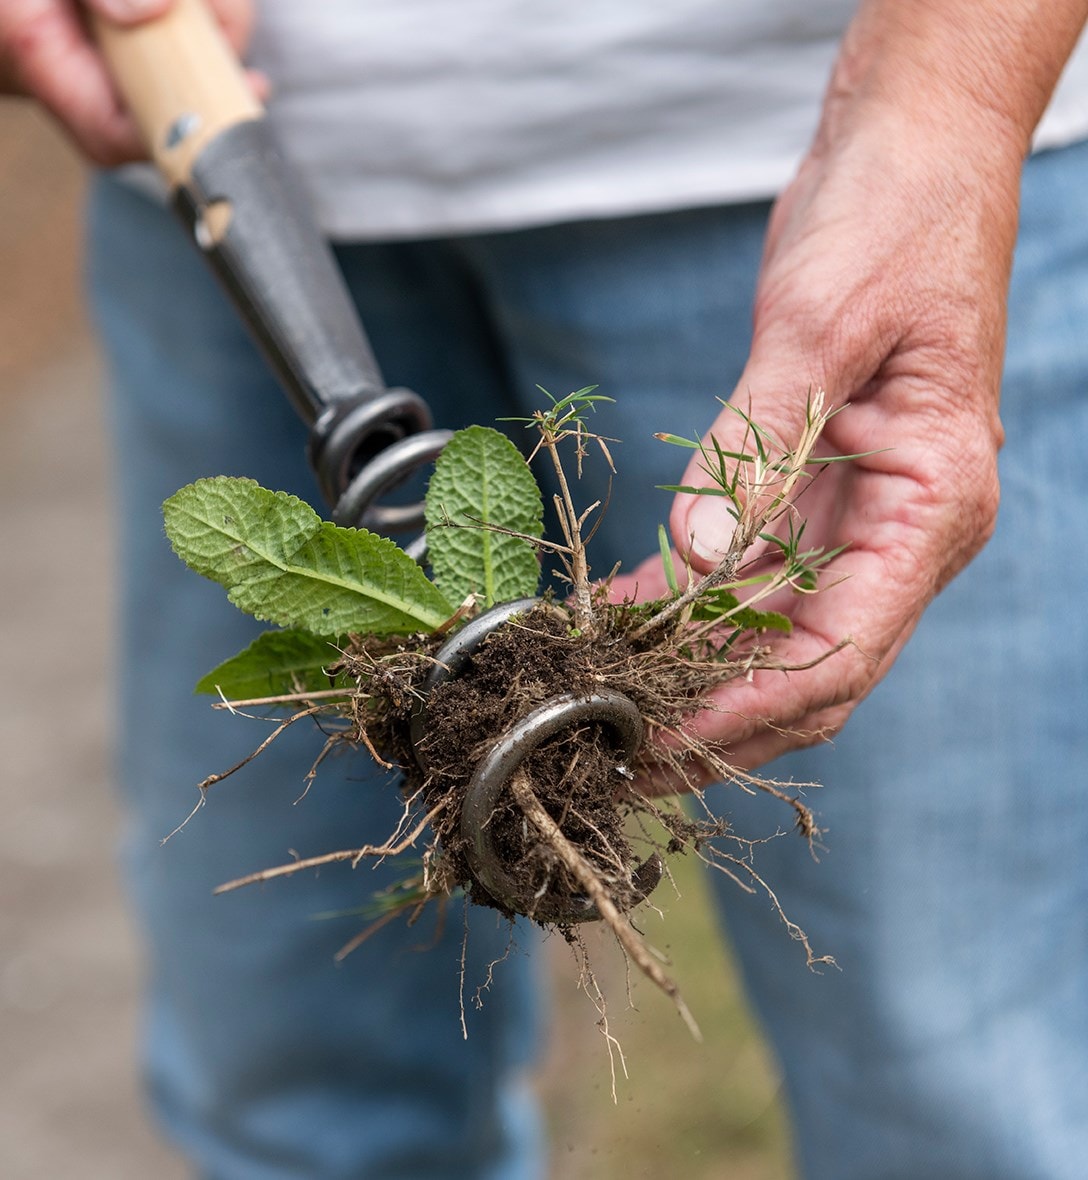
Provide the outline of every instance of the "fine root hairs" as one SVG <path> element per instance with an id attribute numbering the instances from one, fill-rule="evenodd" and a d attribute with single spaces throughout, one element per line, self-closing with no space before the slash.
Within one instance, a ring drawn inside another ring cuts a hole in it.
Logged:
<path id="1" fill-rule="evenodd" d="M 350 861 L 354 868 L 362 859 L 374 857 L 378 858 L 397 856 L 413 845 L 431 823 L 445 809 L 445 801 L 430 810 L 410 832 L 397 842 L 389 841 L 381 845 L 365 845 L 361 848 L 342 850 L 291 862 L 255 872 L 222 884 L 215 888 L 214 894 L 222 894 L 252 884 L 290 875 L 306 869 L 320 867 L 327 864 Z"/>
<path id="2" fill-rule="evenodd" d="M 578 988 L 585 994 L 598 1012 L 597 1027 L 604 1039 L 608 1055 L 610 1075 L 610 1093 L 614 1105 L 618 1103 L 618 1078 L 617 1063 L 626 1081 L 630 1077 L 626 1057 L 621 1042 L 611 1031 L 609 1020 L 607 999 L 589 959 L 589 953 L 581 934 L 576 928 L 568 928 L 562 932 L 576 963 L 578 972 Z M 628 978 L 628 1002 L 632 1007 L 630 991 L 630 959 L 624 954 L 624 961 Z"/>
<path id="3" fill-rule="evenodd" d="M 239 771 L 259 756 L 288 728 L 299 720 L 316 715 L 329 709 L 330 705 L 320 704 L 298 711 L 285 719 L 277 723 L 276 727 L 252 752 L 225 771 L 209 775 L 197 785 L 200 797 L 188 815 L 169 833 L 159 842 L 164 845 L 185 828 L 196 813 L 204 806 L 208 790 L 214 785 Z"/>

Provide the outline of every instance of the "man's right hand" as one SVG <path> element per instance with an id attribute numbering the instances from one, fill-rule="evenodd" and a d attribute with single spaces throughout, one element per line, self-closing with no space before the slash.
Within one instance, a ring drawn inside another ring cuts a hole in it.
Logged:
<path id="1" fill-rule="evenodd" d="M 87 16 L 90 12 L 118 25 L 129 26 L 157 17 L 169 10 L 175 0 L 42 0 L 0 0 L 0 93 L 35 97 L 62 125 L 80 149 L 92 162 L 109 167 L 147 157 L 134 125 L 112 83 L 105 64 L 88 29 Z M 209 0 L 230 42 L 241 52 L 249 36 L 254 16 L 253 0 Z"/>

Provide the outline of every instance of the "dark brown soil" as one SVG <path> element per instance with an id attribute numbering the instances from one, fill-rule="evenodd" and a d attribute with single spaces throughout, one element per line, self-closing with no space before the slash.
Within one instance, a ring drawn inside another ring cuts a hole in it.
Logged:
<path id="1" fill-rule="evenodd" d="M 448 801 L 434 828 L 448 878 L 465 888 L 473 902 L 510 912 L 503 900 L 492 897 L 474 877 L 465 858 L 465 840 L 459 828 L 465 790 L 476 766 L 495 738 L 533 708 L 565 692 L 587 693 L 600 686 L 600 647 L 571 634 L 568 619 L 545 608 L 493 632 L 456 677 L 437 686 L 427 700 L 427 732 L 418 749 L 420 764 L 409 770 L 406 788 L 410 793 L 422 787 L 425 810 Z M 604 876 L 617 877 L 619 860 L 628 871 L 636 859 L 624 829 L 629 803 L 623 802 L 623 780 L 617 773 L 617 757 L 607 730 L 594 722 L 571 727 L 533 752 L 523 765 L 535 795 L 566 836 Z M 488 824 L 505 870 L 518 882 L 519 893 L 581 898 L 583 891 L 557 861 L 553 851 L 525 821 L 524 814 L 511 798 L 503 797 Z"/>

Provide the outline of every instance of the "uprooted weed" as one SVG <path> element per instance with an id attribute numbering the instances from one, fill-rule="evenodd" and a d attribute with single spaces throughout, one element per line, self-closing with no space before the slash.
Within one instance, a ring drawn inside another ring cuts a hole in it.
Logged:
<path id="1" fill-rule="evenodd" d="M 226 890 L 333 862 L 399 855 L 422 846 L 422 869 L 410 887 L 399 891 L 373 927 L 461 890 L 471 902 L 515 916 L 504 898 L 492 896 L 474 875 L 466 857 L 461 820 L 468 780 L 491 743 L 530 709 L 564 692 L 620 691 L 636 703 L 649 737 L 630 764 L 619 759 L 607 728 L 593 722 L 570 727 L 527 757 L 489 820 L 493 844 L 522 896 L 593 903 L 632 963 L 671 998 L 695 1035 L 699 1034 L 673 980 L 630 921 L 629 913 L 638 897 L 632 877 L 649 858 L 691 853 L 748 892 L 764 891 L 812 965 L 831 961 L 815 954 L 804 932 L 790 921 L 752 859 L 756 844 L 704 807 L 693 816 L 672 797 L 654 797 L 653 784 L 663 773 L 689 786 L 692 799 L 701 804 L 700 783 L 727 776 L 740 790 L 770 792 L 791 808 L 793 826 L 811 846 L 821 833 L 801 795 L 805 785 L 782 786 L 728 766 L 722 755 L 687 727 L 708 690 L 774 662 L 770 649 L 756 642 L 726 659 L 700 652 L 698 644 L 662 643 L 660 635 L 641 632 L 646 610 L 633 604 L 612 605 L 597 598 L 597 633 L 591 638 L 571 627 L 571 613 L 561 604 L 545 603 L 493 631 L 457 676 L 434 689 L 429 698 L 426 736 L 414 757 L 410 729 L 435 641 L 378 654 L 363 638 L 353 639 L 340 664 L 356 684 L 355 691 L 330 701 L 309 703 L 298 715 L 333 714 L 343 723 L 328 732 L 321 757 L 338 748 L 364 748 L 401 773 L 405 807 L 400 825 L 384 844 L 341 851 L 256 872 L 220 887 Z M 607 1033 L 607 1013 L 576 923 L 548 922 L 576 949 L 585 991 L 597 1006 Z"/>
<path id="2" fill-rule="evenodd" d="M 326 738 L 311 773 L 336 749 L 364 747 L 381 765 L 400 770 L 405 804 L 400 824 L 384 843 L 342 850 L 253 873 L 220 887 L 227 890 L 325 864 L 421 852 L 422 867 L 385 901 L 383 914 L 345 948 L 345 953 L 394 916 L 463 892 L 471 903 L 491 907 L 512 918 L 516 910 L 558 930 L 575 950 L 584 989 L 598 1009 L 611 1052 L 605 1001 L 594 977 L 575 913 L 588 907 L 611 930 L 630 961 L 670 997 L 696 1037 L 699 1033 L 671 977 L 631 921 L 630 913 L 661 874 L 660 858 L 690 853 L 749 892 L 764 891 L 811 966 L 832 961 L 817 955 L 754 866 L 755 845 L 704 805 L 699 787 L 709 781 L 728 781 L 744 792 L 767 792 L 781 800 L 810 850 L 821 834 L 802 796 L 807 784 L 781 785 L 731 766 L 727 752 L 700 738 L 691 724 L 712 690 L 764 668 L 786 669 L 766 638 L 768 630 L 789 629 L 782 616 L 760 613 L 755 605 L 788 586 L 805 594 L 815 590 L 816 571 L 834 555 L 800 549 L 802 531 L 791 502 L 826 417 L 819 397 L 813 399 L 804 434 L 794 448 L 783 448 L 746 418 L 747 455 L 701 447 L 706 472 L 727 499 L 737 523 L 733 544 L 712 573 L 682 584 L 663 545 L 671 597 L 652 603 L 610 602 L 608 584 L 592 585 L 582 535 L 597 504 L 576 512 L 559 448 L 573 438 L 579 469 L 589 442 L 605 443 L 586 430 L 575 400 L 565 399 L 536 417 L 539 445 L 555 466 L 562 492 L 555 500 L 563 541 L 545 550 L 558 557 L 572 592 L 565 602 L 545 600 L 494 629 L 457 672 L 432 688 L 425 683 L 446 636 L 436 633 L 405 640 L 350 636 L 329 676 L 341 687 L 274 699 L 298 708 L 275 732 L 306 717 L 320 717 Z M 571 725 L 538 746 L 512 773 L 483 825 L 513 891 L 490 889 L 473 869 L 462 819 L 469 782 L 492 744 L 532 710 L 562 694 L 589 695 L 606 689 L 635 704 L 646 736 L 632 758 L 617 750 L 611 728 L 593 720 Z M 780 568 L 753 578 L 744 555 L 757 537 L 766 540 L 779 523 Z M 694 814 L 679 805 L 674 793 L 686 792 L 695 803 Z M 426 725 L 413 734 L 413 719 L 425 708 Z M 228 708 L 271 702 L 232 702 Z M 743 603 L 733 592 L 744 585 Z"/>

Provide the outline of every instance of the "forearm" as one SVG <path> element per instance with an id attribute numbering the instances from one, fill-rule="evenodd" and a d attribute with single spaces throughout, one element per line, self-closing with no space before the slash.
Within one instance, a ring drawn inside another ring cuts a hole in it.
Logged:
<path id="1" fill-rule="evenodd" d="M 861 456 L 849 465 L 831 467 L 805 494 L 806 541 L 840 552 L 824 573 L 825 592 L 791 604 L 794 633 L 775 642 L 785 663 L 807 664 L 848 635 L 856 645 L 793 679 L 757 674 L 750 685 L 730 686 L 701 722 L 706 734 L 729 745 L 733 757 L 748 766 L 837 729 L 893 661 L 930 599 L 982 547 L 994 524 L 998 499 L 996 457 L 1003 433 L 998 416 L 1009 274 L 1016 235 L 1021 168 L 1036 126 L 1088 15 L 1086 0 L 862 0 L 833 71 L 815 143 L 772 211 L 755 301 L 751 353 L 736 390 L 745 412 L 783 441 L 799 438 L 810 389 L 819 385 L 844 412 L 830 419 L 823 438 L 829 454 Z M 713 496 L 680 496 L 671 514 L 673 536 L 697 573 L 710 572 L 730 549 L 736 522 Z M 735 413 L 723 412 L 709 432 L 724 451 L 745 449 Z M 698 457 L 680 481 L 687 487 L 707 484 Z"/>
<path id="2" fill-rule="evenodd" d="M 1004 335 L 1004 300 L 1017 226 L 1020 172 L 1033 133 L 1088 16 L 1088 0 L 862 0 L 846 33 L 827 93 L 818 133 L 797 178 L 775 207 L 756 305 L 754 352 L 762 357 L 785 353 L 803 364 L 806 378 L 827 386 L 832 398 L 849 397 L 873 356 L 927 314 L 935 323 L 942 303 L 947 312 L 945 364 L 960 358 L 974 371 L 983 360 L 988 370 L 984 380 L 969 372 L 959 384 L 996 393 Z M 870 256 L 871 267 L 841 256 L 847 242 Z M 861 370 L 843 370 L 844 354 L 864 354 Z M 956 303 L 973 325 L 970 335 L 949 308 Z M 799 267 L 815 290 L 797 292 Z M 827 319 L 834 306 L 846 320 Z M 854 348 L 842 347 L 852 334 Z"/>
<path id="3" fill-rule="evenodd" d="M 834 133 L 840 119 L 850 120 L 853 111 L 873 107 L 908 113 L 918 123 L 946 126 L 951 123 L 993 138 L 989 146 L 1003 146 L 1022 157 L 1088 17 L 1088 0 L 863 0 L 843 42 L 826 100 L 821 136 Z"/>

